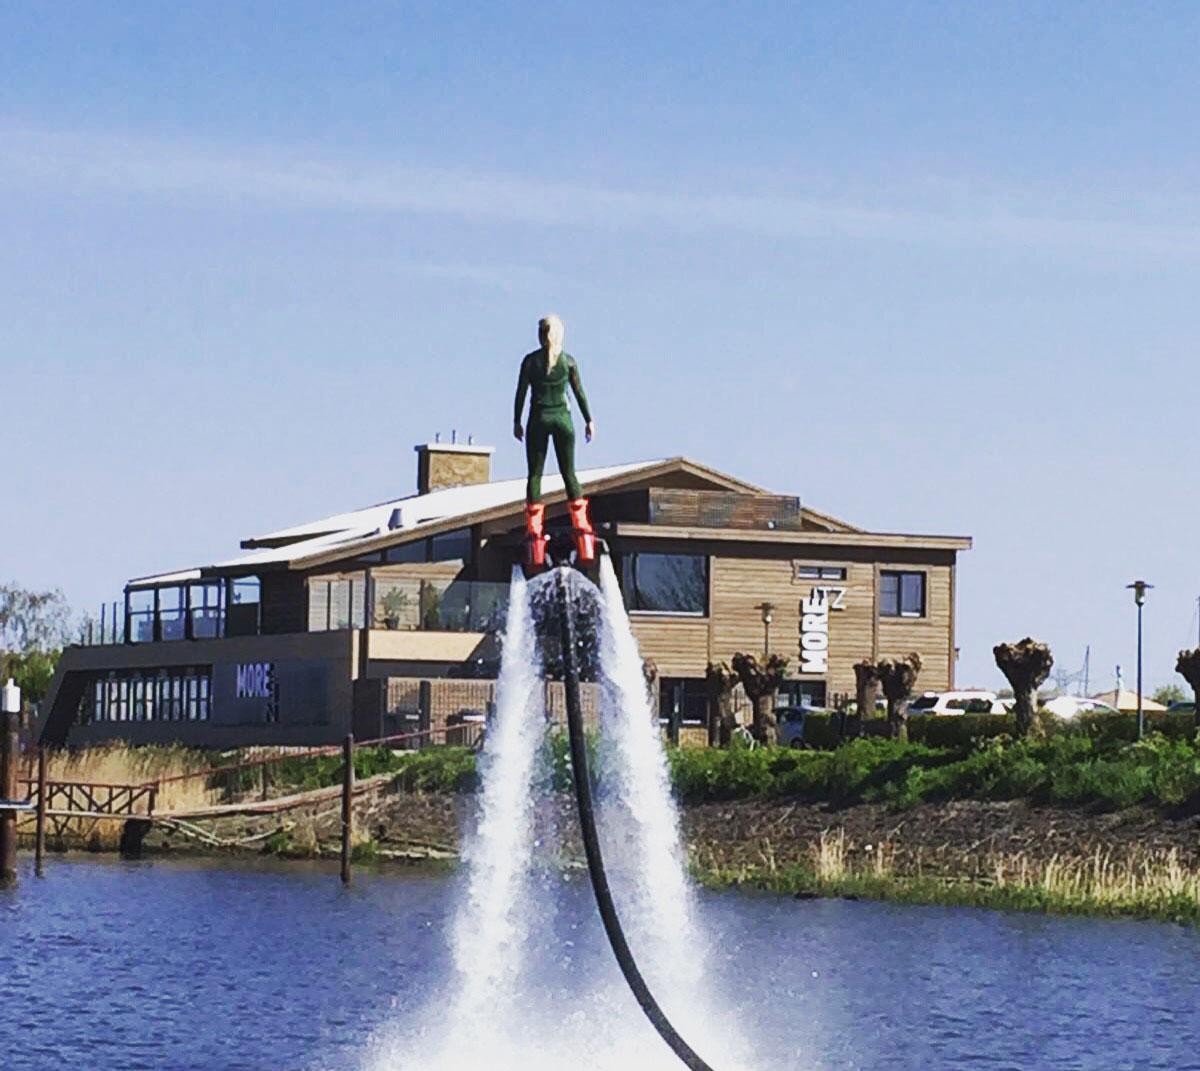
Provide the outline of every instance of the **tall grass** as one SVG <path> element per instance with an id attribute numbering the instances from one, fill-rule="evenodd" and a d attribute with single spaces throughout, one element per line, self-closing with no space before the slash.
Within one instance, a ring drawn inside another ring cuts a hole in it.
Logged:
<path id="1" fill-rule="evenodd" d="M 953 876 L 925 874 L 918 860 L 914 871 L 899 872 L 890 844 L 867 845 L 871 850 L 855 854 L 842 829 L 823 832 L 812 848 L 810 863 L 775 868 L 767 851 L 761 863 L 726 867 L 696 867 L 697 877 L 711 886 L 749 885 L 783 893 L 1032 910 L 1053 913 L 1119 916 L 1157 919 L 1200 925 L 1200 872 L 1185 865 L 1176 849 L 1138 852 L 1124 858 L 1099 850 L 1089 856 L 1056 855 L 1040 860 L 1023 853 L 990 854 L 974 874 L 967 869 Z"/>
<path id="2" fill-rule="evenodd" d="M 173 746 L 134 746 L 116 742 L 87 748 L 47 751 L 47 781 L 52 782 L 73 782 L 114 785 L 137 785 L 209 769 L 211 761 L 210 753 Z M 97 850 L 116 850 L 125 817 L 59 820 L 52 821 L 52 842 L 60 846 L 86 845 Z M 202 807 L 215 801 L 219 793 L 207 785 L 205 779 L 196 777 L 178 781 L 166 781 L 157 795 L 155 806 L 159 812 Z M 34 829 L 33 815 L 22 815 L 17 827 L 20 834 L 31 835 Z M 35 777 L 34 769 L 23 770 L 23 776 Z"/>

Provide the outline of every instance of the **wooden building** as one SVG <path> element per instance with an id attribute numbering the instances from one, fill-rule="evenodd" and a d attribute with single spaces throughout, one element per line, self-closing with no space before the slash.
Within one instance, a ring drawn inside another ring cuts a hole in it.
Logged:
<path id="1" fill-rule="evenodd" d="M 242 541 L 242 556 L 128 583 L 116 640 L 67 648 L 44 707 L 40 732 L 46 742 L 79 744 L 111 739 L 219 747 L 331 743 L 352 729 L 360 737 L 381 736 L 420 724 L 444 722 L 486 706 L 495 675 L 511 570 L 521 544 L 524 480 L 490 481 L 491 448 L 434 442 L 418 447 L 418 494 Z M 608 543 L 642 654 L 657 666 L 660 711 L 676 710 L 685 722 L 704 719 L 704 669 L 741 651 L 778 653 L 790 659 L 785 699 L 823 704 L 854 689 L 854 661 L 919 652 L 922 689 L 945 689 L 955 682 L 955 558 L 971 544 L 966 537 L 869 532 L 683 457 L 581 472 L 597 529 Z M 567 526 L 561 478 L 545 479 L 549 523 Z"/>

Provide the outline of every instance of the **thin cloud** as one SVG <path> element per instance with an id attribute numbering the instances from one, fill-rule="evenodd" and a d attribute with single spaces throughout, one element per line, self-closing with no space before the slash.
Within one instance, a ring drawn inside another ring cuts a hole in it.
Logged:
<path id="1" fill-rule="evenodd" d="M 1147 254 L 1194 257 L 1200 249 L 1200 227 L 1111 218 L 1070 218 L 1011 211 L 1002 203 L 958 197 L 944 210 L 865 206 L 786 195 L 722 193 L 666 193 L 549 182 L 512 175 L 484 175 L 376 161 L 325 158 L 296 151 L 233 148 L 190 140 L 71 133 L 8 125 L 0 128 L 0 183 L 11 186 L 155 196 L 255 201 L 281 209 L 331 208 L 402 214 L 443 215 L 477 222 L 702 234 L 720 231 L 776 240 L 843 239 L 952 247 L 1007 246 L 1049 252 L 1101 255 Z"/>

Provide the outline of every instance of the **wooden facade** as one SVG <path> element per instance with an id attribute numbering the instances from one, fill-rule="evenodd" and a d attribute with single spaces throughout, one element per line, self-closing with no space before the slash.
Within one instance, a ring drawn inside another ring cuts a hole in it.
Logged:
<path id="1" fill-rule="evenodd" d="M 909 562 L 873 562 L 838 557 L 832 547 L 815 554 L 808 546 L 784 557 L 729 550 L 710 556 L 709 613 L 702 619 L 635 613 L 631 620 L 644 656 L 653 659 L 664 677 L 703 677 L 708 662 L 729 662 L 736 652 L 759 653 L 766 649 L 789 659 L 789 679 L 823 681 L 828 695 L 854 693 L 854 662 L 900 656 L 916 651 L 924 664 L 919 683 L 922 689 L 943 690 L 953 687 L 955 654 L 953 636 L 953 554 L 914 554 Z M 817 675 L 801 672 L 800 643 L 801 606 L 816 586 L 844 589 L 839 608 L 830 610 L 828 671 Z M 900 565 L 905 571 L 922 571 L 927 577 L 927 613 L 921 618 L 880 618 L 878 610 L 878 575 L 882 570 Z M 846 568 L 845 580 L 829 581 L 797 577 L 796 565 L 819 565 Z M 771 625 L 763 622 L 763 604 L 771 605 Z M 663 541 L 661 551 L 670 553 L 670 541 Z"/>

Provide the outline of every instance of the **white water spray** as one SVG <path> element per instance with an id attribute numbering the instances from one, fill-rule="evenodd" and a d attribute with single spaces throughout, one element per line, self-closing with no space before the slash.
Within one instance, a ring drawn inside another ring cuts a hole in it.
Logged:
<path id="1" fill-rule="evenodd" d="M 380 1039 L 379 1070 L 459 1071 L 484 1066 L 505 1071 L 548 1071 L 570 1066 L 582 1071 L 671 1071 L 680 1064 L 653 1033 L 607 955 L 587 977 L 571 976 L 569 950 L 556 944 L 550 924 L 563 891 L 576 886 L 561 874 L 546 882 L 536 881 L 534 859 L 539 746 L 546 732 L 532 606 L 548 587 L 550 573 L 528 586 L 520 569 L 514 568 L 494 717 L 480 762 L 479 821 L 464 850 L 466 874 L 449 935 L 455 970 L 444 993 L 433 997 L 422 1021 L 410 1022 L 393 1040 Z M 604 852 L 622 924 L 649 984 L 680 1030 L 725 1071 L 745 1067 L 743 1041 L 705 984 L 705 943 L 696 922 L 696 902 L 685 872 L 676 806 L 671 796 L 660 731 L 646 691 L 642 662 L 611 565 L 606 555 L 600 563 L 600 701 L 605 792 L 599 813 Z M 581 599 L 597 598 L 597 591 L 580 573 L 569 577 Z M 600 920 L 583 915 L 569 927 L 600 930 Z"/>
<path id="2" fill-rule="evenodd" d="M 659 1000 L 688 1040 L 727 1067 L 735 1060 L 728 1028 L 717 1034 L 713 1026 L 724 1018 L 713 1004 L 705 982 L 707 941 L 697 922 L 694 889 L 687 878 L 677 807 L 672 796 L 660 726 L 648 693 L 641 656 L 610 559 L 606 554 L 599 561 L 602 615 L 600 641 L 602 746 L 605 754 L 605 792 L 601 799 L 600 822 L 607 866 L 628 939 L 643 972 Z"/>
<path id="3" fill-rule="evenodd" d="M 496 1003 L 497 997 L 512 986 L 524 963 L 525 942 L 529 932 L 528 889 L 533 843 L 533 795 L 531 785 L 536 755 L 544 732 L 544 717 L 533 705 L 539 677 L 526 581 L 520 568 L 514 566 L 496 697 L 496 712 L 480 759 L 481 791 L 478 827 L 463 851 L 469 877 L 452 926 L 452 950 L 461 981 L 457 1002 L 460 1012 L 468 1016 Z"/>

